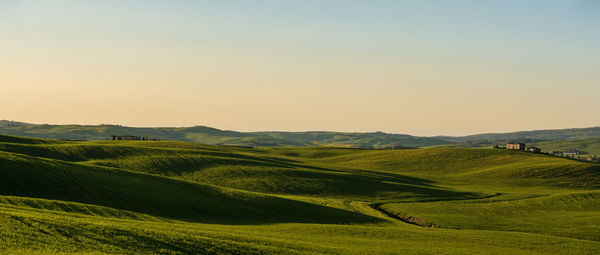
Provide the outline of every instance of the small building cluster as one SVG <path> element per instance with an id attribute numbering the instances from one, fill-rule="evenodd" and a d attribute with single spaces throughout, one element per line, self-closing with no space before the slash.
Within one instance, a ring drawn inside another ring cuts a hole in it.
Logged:
<path id="1" fill-rule="evenodd" d="M 541 151 L 541 149 L 537 147 L 527 147 L 525 143 L 507 143 L 506 147 L 507 149 L 516 150 L 522 150 L 536 153 L 540 153 Z"/>
<path id="2" fill-rule="evenodd" d="M 541 153 L 541 149 L 537 147 L 527 147 L 525 143 L 511 142 L 506 145 L 505 149 L 527 151 L 535 153 Z M 576 156 L 589 155 L 589 153 L 581 150 L 572 149 L 565 151 L 552 151 L 552 155 L 564 157 L 576 158 Z M 580 160 L 586 159 L 587 161 L 596 163 L 600 163 L 600 158 L 591 155 L 587 158 L 583 157 L 584 158 L 577 157 Z M 498 149 L 505 148 L 495 144 L 494 148 Z"/>
<path id="3" fill-rule="evenodd" d="M 147 136 L 142 136 L 124 135 L 120 136 L 112 135 L 111 134 L 112 140 L 137 140 L 146 141 L 150 140 L 154 141 L 158 141 L 159 139 L 150 138 Z"/>
<path id="4" fill-rule="evenodd" d="M 574 150 L 560 151 L 553 151 L 552 155 L 561 156 L 572 157 L 581 155 L 585 155 L 589 153 L 583 151 L 572 149 Z"/>

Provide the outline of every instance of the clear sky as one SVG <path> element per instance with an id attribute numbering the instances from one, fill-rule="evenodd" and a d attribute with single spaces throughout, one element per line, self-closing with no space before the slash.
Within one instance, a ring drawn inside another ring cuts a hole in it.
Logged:
<path id="1" fill-rule="evenodd" d="M 36 123 L 67 124 L 93 124 L 108 123 L 135 126 L 179 126 L 202 125 L 241 131 L 290 130 L 380 131 L 421 135 L 462 135 L 471 133 L 593 126 L 600 126 L 600 0 L 435 1 L 267 0 L 213 1 L 44 1 L 4 1 L 0 2 L 0 118 Z"/>

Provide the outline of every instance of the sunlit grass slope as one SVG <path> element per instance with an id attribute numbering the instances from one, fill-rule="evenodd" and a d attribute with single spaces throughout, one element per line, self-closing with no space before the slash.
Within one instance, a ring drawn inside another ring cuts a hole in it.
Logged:
<path id="1" fill-rule="evenodd" d="M 170 254 L 399 254 L 600 254 L 600 200 L 600 170 L 596 164 L 531 153 L 489 149 L 457 149 L 371 150 L 315 147 L 303 148 L 240 148 L 181 142 L 146 141 L 97 141 L 75 142 L 0 136 L 0 222 L 0 253 L 17 254 L 91 252 L 137 254 L 159 253 Z"/>
<path id="2" fill-rule="evenodd" d="M 450 201 L 423 203 L 392 203 L 383 205 L 382 208 L 403 217 L 412 217 L 421 224 L 436 224 L 440 227 L 463 229 L 476 229 L 514 231 L 547 234 L 600 241 L 600 191 L 582 192 L 559 194 L 549 194 L 544 196 L 504 200 L 498 198 L 487 200 Z"/>
<path id="3" fill-rule="evenodd" d="M 134 220 L 50 211 L 32 210 L 25 207 L 0 207 L 0 252 L 9 254 L 64 253 L 76 253 L 163 254 L 399 254 L 584 254 L 595 254 L 600 251 L 597 242 L 540 235 L 493 231 L 463 231 L 421 228 L 409 225 L 405 226 L 364 226 L 307 224 L 247 225 L 223 225 L 203 224 L 175 221 Z"/>
<path id="4" fill-rule="evenodd" d="M 561 140 L 544 142 L 533 144 L 536 146 L 541 148 L 542 150 L 550 152 L 557 151 L 578 150 L 586 152 L 591 155 L 600 156 L 600 138 L 589 138 L 591 139 L 571 140 Z"/>
<path id="5" fill-rule="evenodd" d="M 457 184 L 464 183 L 478 183 L 526 186 L 536 185 L 541 186 L 558 186 L 588 188 L 600 188 L 600 165 L 572 160 L 541 154 L 500 149 L 470 149 L 448 148 L 432 148 L 430 149 L 398 150 L 334 150 L 322 149 L 318 152 L 300 152 L 295 149 L 277 149 L 276 151 L 284 155 L 294 155 L 298 157 L 309 158 L 313 157 L 316 161 L 336 164 L 355 168 L 372 170 L 390 173 L 398 173 L 430 179 L 440 182 Z"/>

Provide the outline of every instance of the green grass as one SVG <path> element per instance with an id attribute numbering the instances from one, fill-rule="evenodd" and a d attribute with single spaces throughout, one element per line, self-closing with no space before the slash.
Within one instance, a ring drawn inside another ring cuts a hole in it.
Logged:
<path id="1" fill-rule="evenodd" d="M 600 165 L 566 159 L 540 154 L 500 149 L 470 149 L 448 148 L 429 148 L 431 149 L 397 150 L 380 151 L 376 150 L 333 150 L 326 155 L 322 153 L 312 161 L 324 162 L 357 169 L 366 169 L 372 171 L 401 174 L 434 182 L 455 185 L 461 184 L 482 183 L 498 186 L 529 186 L 533 185 L 578 188 L 600 188 Z M 293 152 L 303 149 L 276 149 L 280 153 L 297 155 Z M 300 157 L 311 157 L 318 154 L 296 154 Z M 324 152 L 329 149 L 315 149 Z"/>
<path id="2" fill-rule="evenodd" d="M 5 136 L 0 136 L 0 253 L 15 254 L 55 253 L 212 254 L 394 254 L 596 254 L 600 253 L 600 196 L 600 167 L 595 164 L 538 154 L 505 150 L 442 148 L 406 150 L 370 150 L 320 147 L 294 148 L 238 148 L 182 142 L 108 141 L 72 142 Z"/>
<path id="3" fill-rule="evenodd" d="M 583 151 L 587 152 L 592 155 L 600 156 L 600 138 L 590 138 L 592 139 L 570 140 L 563 140 L 543 142 L 534 144 L 536 146 L 540 148 L 544 151 L 552 152 L 553 151 L 565 151 L 574 149 Z"/>
<path id="4" fill-rule="evenodd" d="M 373 222 L 379 220 L 366 216 L 332 208 L 260 194 L 251 193 L 213 186 L 208 184 L 198 183 L 104 167 L 84 165 L 49 159 L 44 159 L 12 153 L 0 152 L 0 194 L 6 195 L 69 201 L 104 206 L 159 216 L 193 221 L 227 223 L 239 223 L 310 222 L 332 223 Z M 276 209 L 282 209 L 288 213 L 277 213 Z"/>
<path id="5" fill-rule="evenodd" d="M 501 196 L 486 200 L 450 201 L 422 203 L 391 203 L 382 205 L 383 209 L 406 219 L 413 217 L 412 221 L 422 225 L 434 224 L 439 227 L 461 229 L 497 230 L 535 233 L 598 241 L 600 241 L 600 191 L 584 192 L 557 194 L 550 194 L 543 196 L 526 196 L 504 200 Z"/>
<path id="6" fill-rule="evenodd" d="M 362 226 L 340 225 L 289 224 L 246 226 L 201 224 L 175 221 L 163 222 L 146 220 L 144 221 L 80 215 L 58 212 L 49 212 L 15 209 L 4 209 L 0 217 L 4 223 L 1 227 L 0 250 L 4 253 L 15 253 L 30 254 L 36 252 L 45 253 L 72 252 L 133 253 L 137 254 L 158 253 L 184 254 L 195 253 L 224 254 L 279 254 L 283 253 L 322 254 L 371 254 L 376 253 L 437 254 L 441 253 L 470 254 L 595 254 L 598 250 L 597 242 L 540 235 L 515 233 L 511 232 L 431 229 L 426 229 L 410 226 Z"/>

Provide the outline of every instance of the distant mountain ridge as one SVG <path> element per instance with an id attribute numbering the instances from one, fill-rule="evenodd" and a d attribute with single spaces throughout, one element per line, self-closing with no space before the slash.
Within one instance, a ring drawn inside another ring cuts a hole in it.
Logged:
<path id="1" fill-rule="evenodd" d="M 106 140 L 111 139 L 111 135 L 126 135 L 145 136 L 157 139 L 194 142 L 208 144 L 266 147 L 335 146 L 357 148 L 400 148 L 433 146 L 452 143 L 441 139 L 398 134 L 390 134 L 381 132 L 367 133 L 329 132 L 322 131 L 300 132 L 241 132 L 219 129 L 203 126 L 183 127 L 179 128 L 171 127 L 157 127 L 153 128 L 141 127 L 129 127 L 117 125 L 64 125 L 30 124 L 20 122 L 0 121 L 0 134 L 40 138 L 78 140 Z"/>
<path id="2" fill-rule="evenodd" d="M 486 140 L 490 141 L 509 140 L 533 140 L 537 141 L 560 140 L 573 140 L 600 137 L 600 126 L 595 127 L 583 128 L 556 129 L 523 131 L 504 133 L 488 133 L 471 135 L 459 137 L 445 136 L 435 136 L 435 138 L 456 142 L 477 141 Z"/>
<path id="3" fill-rule="evenodd" d="M 11 121 L 7 120 L 0 120 L 0 127 L 11 126 L 17 126 L 26 125 L 30 125 L 30 124 L 22 122 Z"/>
<path id="4" fill-rule="evenodd" d="M 61 125 L 33 124 L 4 120 L 0 120 L 0 134 L 41 138 L 79 140 L 109 140 L 111 135 L 126 135 L 147 136 L 151 138 L 212 144 L 261 147 L 335 146 L 357 148 L 372 148 L 385 149 L 419 147 L 484 147 L 511 141 L 521 141 L 529 143 L 558 140 L 569 140 L 593 138 L 600 137 L 600 127 L 524 131 L 505 133 L 490 133 L 456 137 L 447 136 L 422 137 L 403 134 L 393 134 L 381 132 L 354 133 L 348 132 L 317 131 L 295 132 L 266 131 L 262 132 L 243 132 L 224 130 L 203 126 L 183 127 L 179 128 L 171 127 L 129 127 L 118 125 Z"/>

